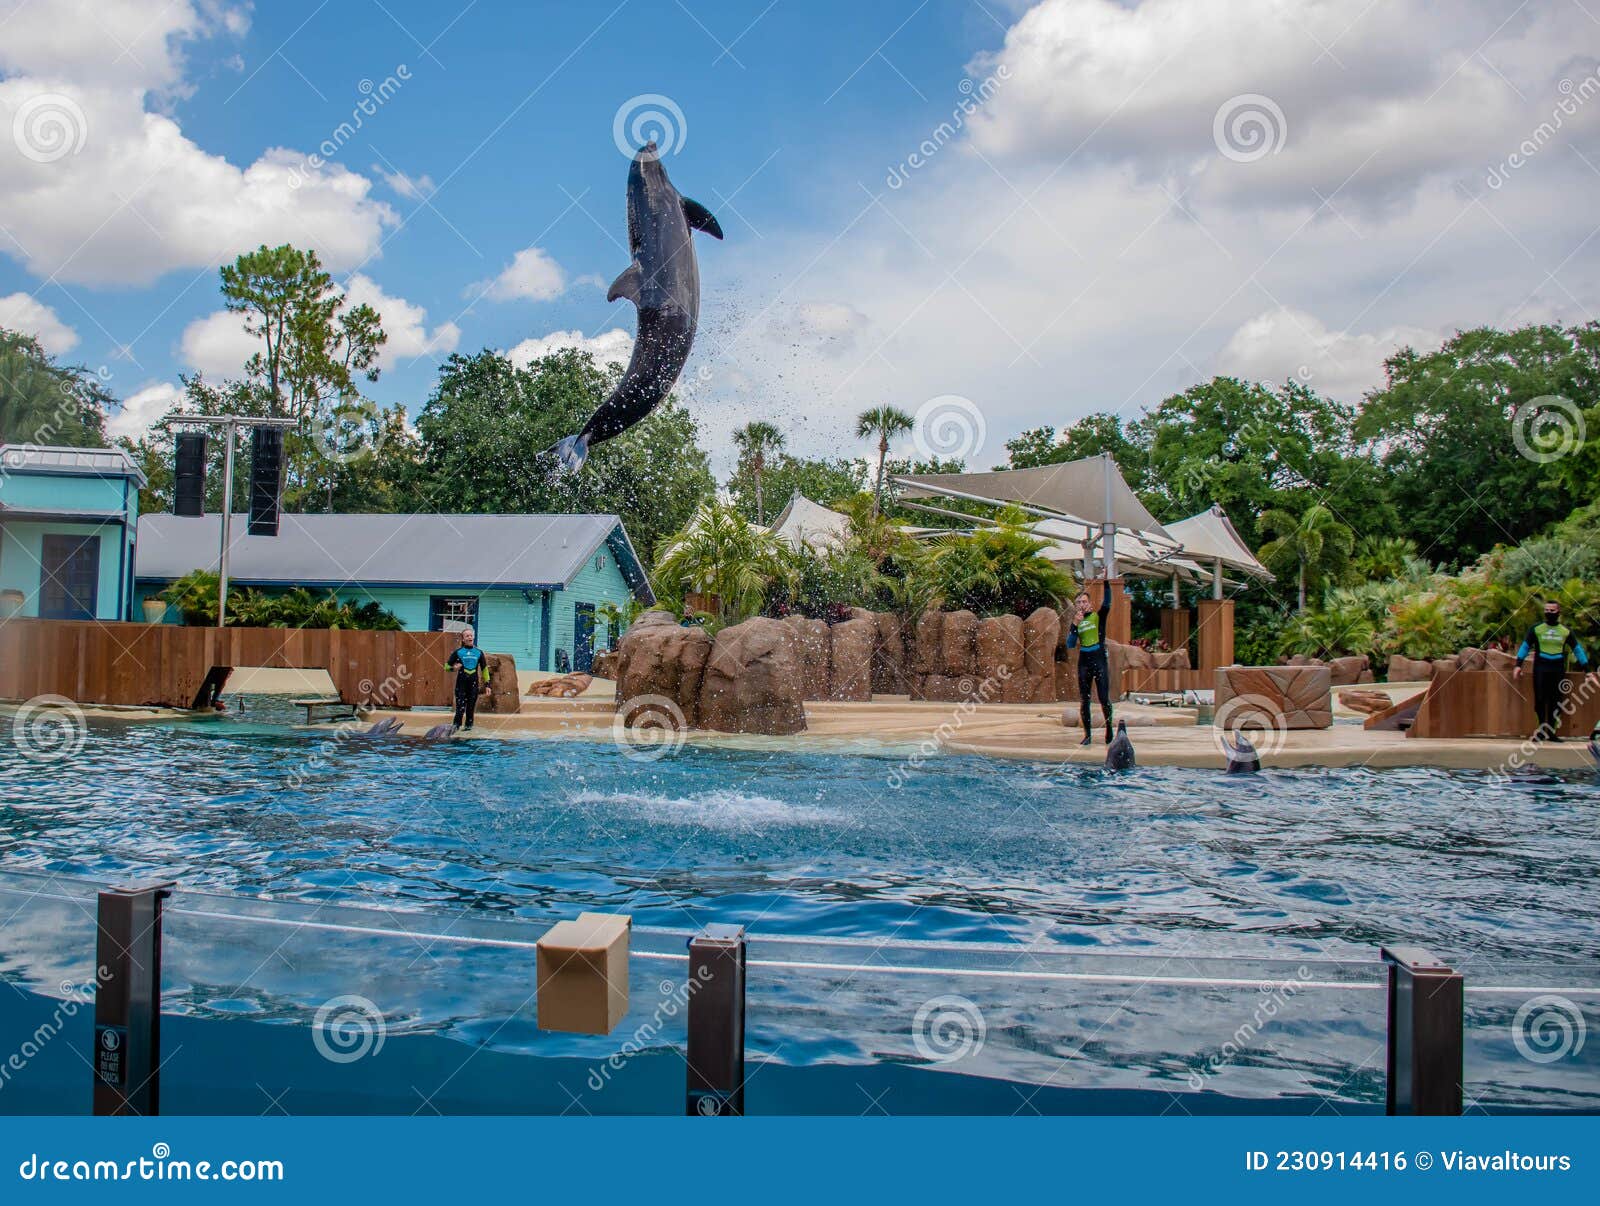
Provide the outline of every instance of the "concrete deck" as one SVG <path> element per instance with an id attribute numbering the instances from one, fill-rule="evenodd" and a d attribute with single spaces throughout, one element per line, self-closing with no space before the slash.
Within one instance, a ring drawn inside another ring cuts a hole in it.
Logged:
<path id="1" fill-rule="evenodd" d="M 692 730 L 687 739 L 697 745 L 760 749 L 834 749 L 891 754 L 918 749 L 1026 760 L 1100 765 L 1105 757 L 1102 732 L 1089 747 L 1081 746 L 1076 707 L 1071 705 L 1071 728 L 1062 724 L 1063 705 L 984 705 L 968 711 L 948 703 L 909 702 L 904 696 L 887 696 L 866 703 L 808 702 L 808 731 L 791 737 L 749 737 Z M 1355 720 L 1338 722 L 1331 728 L 1254 737 L 1265 767 L 1433 767 L 1492 770 L 1526 765 L 1559 770 L 1593 767 L 1583 739 L 1533 746 L 1507 740 L 1456 740 L 1412 739 L 1399 732 L 1368 732 Z M 1127 721 L 1140 765 L 1219 769 L 1226 763 L 1213 728 L 1196 724 L 1194 709 L 1118 704 L 1114 715 Z M 610 740 L 614 714 L 609 699 L 594 692 L 576 700 L 524 699 L 522 713 L 507 716 L 480 714 L 471 738 L 553 735 Z M 418 735 L 448 717 L 436 712 L 385 712 L 372 714 L 372 720 L 394 715 L 406 733 Z M 1396 686 L 1397 697 L 1415 692 L 1410 686 Z"/>

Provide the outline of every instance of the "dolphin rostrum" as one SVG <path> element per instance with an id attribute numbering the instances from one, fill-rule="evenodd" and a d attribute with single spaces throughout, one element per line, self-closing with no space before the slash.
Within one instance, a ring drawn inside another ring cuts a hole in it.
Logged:
<path id="1" fill-rule="evenodd" d="M 1230 743 L 1224 734 L 1222 741 L 1227 757 L 1226 774 L 1252 773 L 1260 771 L 1259 755 L 1241 728 L 1236 733 L 1236 744 Z"/>
<path id="2" fill-rule="evenodd" d="M 1106 751 L 1105 769 L 1116 771 L 1124 771 L 1134 768 L 1136 764 L 1134 747 L 1127 733 L 1126 720 L 1118 720 L 1115 738 Z"/>
<path id="3" fill-rule="evenodd" d="M 562 438 L 552 449 L 564 469 L 574 472 L 582 467 L 590 448 L 625 431 L 643 419 L 667 397 L 689 355 L 698 320 L 700 297 L 698 268 L 691 230 L 701 230 L 721 240 L 723 233 L 715 217 L 700 203 L 681 196 L 668 178 L 653 140 L 638 152 L 629 171 L 627 191 L 628 232 L 632 261 L 609 287 L 607 302 L 626 297 L 637 306 L 637 334 L 630 361 L 616 387 L 577 434 Z"/>

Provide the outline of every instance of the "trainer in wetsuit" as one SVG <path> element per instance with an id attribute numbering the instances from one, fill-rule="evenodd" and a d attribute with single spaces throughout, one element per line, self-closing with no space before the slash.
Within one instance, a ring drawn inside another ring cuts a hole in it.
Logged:
<path id="1" fill-rule="evenodd" d="M 1579 666 L 1588 668 L 1588 656 L 1571 629 L 1560 623 L 1560 608 L 1556 601 L 1547 601 L 1544 606 L 1544 620 L 1530 628 L 1518 650 L 1514 677 L 1520 678 L 1525 660 L 1531 653 L 1534 657 L 1533 670 L 1533 698 L 1538 726 L 1534 734 L 1535 739 L 1560 742 L 1561 738 L 1557 733 L 1562 687 L 1570 656 Z"/>
<path id="2" fill-rule="evenodd" d="M 459 730 L 464 726 L 468 731 L 473 728 L 476 707 L 480 688 L 488 682 L 489 670 L 486 654 L 475 645 L 474 628 L 466 627 L 461 634 L 462 645 L 449 656 L 445 668 L 457 670 L 455 683 L 453 728 Z"/>
<path id="3" fill-rule="evenodd" d="M 1074 612 L 1076 619 L 1068 634 L 1067 647 L 1079 649 L 1077 672 L 1081 719 L 1084 735 L 1081 744 L 1088 745 L 1091 741 L 1091 685 L 1095 686 L 1105 721 L 1105 742 L 1109 745 L 1113 738 L 1108 666 L 1105 636 L 1111 608 L 1111 589 L 1109 584 L 1104 588 L 1102 603 L 1097 611 L 1091 613 L 1088 593 L 1080 593 L 1076 601 Z"/>

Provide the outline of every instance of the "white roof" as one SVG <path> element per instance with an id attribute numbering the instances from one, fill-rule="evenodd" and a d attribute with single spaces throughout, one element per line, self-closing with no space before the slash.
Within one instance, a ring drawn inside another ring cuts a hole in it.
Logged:
<path id="1" fill-rule="evenodd" d="M 21 470 L 79 475 L 132 477 L 143 487 L 146 477 L 123 450 L 111 448 L 87 448 L 7 443 L 0 445 L 0 469 L 7 471 Z"/>
<path id="2" fill-rule="evenodd" d="M 1220 507 L 1214 505 L 1207 510 L 1185 519 L 1167 525 L 1167 530 L 1184 545 L 1184 554 L 1197 561 L 1210 562 L 1219 560 L 1225 565 L 1266 581 L 1273 581 L 1273 576 L 1250 551 Z"/>
<path id="3" fill-rule="evenodd" d="M 639 597 L 654 601 L 640 565 L 617 515 L 284 514 L 278 536 L 249 536 L 246 515 L 232 516 L 229 577 L 242 584 L 329 587 L 357 584 L 368 586 L 444 586 L 483 589 L 561 589 L 604 547 L 609 549 L 625 579 Z M 173 580 L 197 569 L 215 569 L 220 541 L 220 514 L 190 517 L 155 512 L 139 518 L 135 573 L 139 579 Z"/>
<path id="4" fill-rule="evenodd" d="M 796 490 L 782 513 L 770 528 L 771 533 L 797 549 L 803 544 L 818 549 L 832 548 L 843 542 L 849 536 L 851 520 L 848 516 L 815 503 Z"/>
<path id="5" fill-rule="evenodd" d="M 1185 556 L 1173 554 L 1171 549 L 1143 540 L 1135 535 L 1121 534 L 1116 539 L 1116 559 L 1120 570 L 1139 576 L 1169 577 L 1175 574 L 1192 578 L 1209 577 L 1206 571 Z M 1082 528 L 1077 525 L 1051 520 L 1044 520 L 1030 526 L 1028 530 L 1035 536 L 1052 541 L 1051 546 L 1041 551 L 1039 555 L 1058 564 L 1081 564 L 1085 554 Z"/>

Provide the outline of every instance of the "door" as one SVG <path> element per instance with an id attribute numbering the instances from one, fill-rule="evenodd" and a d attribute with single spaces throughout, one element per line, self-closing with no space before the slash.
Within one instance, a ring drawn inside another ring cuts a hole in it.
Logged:
<path id="1" fill-rule="evenodd" d="M 590 603 L 576 603 L 575 607 L 574 622 L 575 649 L 574 658 L 574 671 L 586 673 L 591 671 L 594 653 L 595 613 L 594 605 Z"/>
<path id="2" fill-rule="evenodd" d="M 48 619 L 85 620 L 97 618 L 98 571 L 100 562 L 100 536 L 47 534 L 42 537 L 39 616 Z"/>

